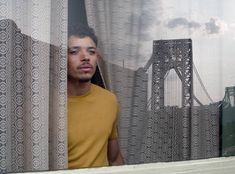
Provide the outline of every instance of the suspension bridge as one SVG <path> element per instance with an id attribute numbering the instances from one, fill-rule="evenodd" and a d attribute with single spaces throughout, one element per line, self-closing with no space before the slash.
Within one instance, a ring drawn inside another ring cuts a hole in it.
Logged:
<path id="1" fill-rule="evenodd" d="M 180 39 L 176 40 L 159 40 L 153 42 L 153 54 L 145 66 L 133 71 L 114 65 L 112 65 L 113 73 L 111 72 L 112 79 L 118 82 L 113 90 L 118 96 L 120 103 L 120 117 L 119 124 L 120 144 L 125 158 L 128 164 L 164 161 L 172 161 L 216 157 L 220 156 L 220 150 L 221 146 L 220 137 L 221 101 L 215 102 L 210 95 L 205 86 L 193 62 L 192 43 L 192 39 Z M 173 69 L 176 76 L 179 80 L 180 102 L 178 105 L 167 105 L 166 92 L 167 80 Z M 194 82 L 197 81 L 200 87 L 204 97 L 209 102 L 204 104 L 194 92 Z M 230 104 L 233 101 L 231 97 L 235 92 L 229 89 L 223 100 Z M 149 89 L 149 74 L 151 74 L 151 92 Z M 118 80 L 117 77 L 122 77 L 122 79 Z M 150 97 L 147 96 L 151 93 Z"/>

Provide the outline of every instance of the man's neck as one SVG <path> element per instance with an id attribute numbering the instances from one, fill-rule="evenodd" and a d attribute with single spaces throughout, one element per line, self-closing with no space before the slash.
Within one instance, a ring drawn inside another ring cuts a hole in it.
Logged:
<path id="1" fill-rule="evenodd" d="M 88 82 L 84 82 L 74 81 L 68 80 L 67 86 L 67 90 L 68 96 L 80 96 L 85 94 L 89 91 L 91 87 L 91 83 L 90 81 Z"/>

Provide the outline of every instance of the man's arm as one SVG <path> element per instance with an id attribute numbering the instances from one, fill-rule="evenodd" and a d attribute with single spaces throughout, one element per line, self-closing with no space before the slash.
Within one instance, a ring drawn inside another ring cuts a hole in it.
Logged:
<path id="1" fill-rule="evenodd" d="M 108 143 L 108 156 L 109 164 L 110 166 L 117 165 L 122 165 L 124 164 L 124 160 L 121 153 L 118 143 L 118 140 L 116 139 L 110 139 Z"/>

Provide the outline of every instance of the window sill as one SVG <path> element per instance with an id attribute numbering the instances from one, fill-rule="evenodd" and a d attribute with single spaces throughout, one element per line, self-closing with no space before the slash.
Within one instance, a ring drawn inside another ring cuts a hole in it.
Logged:
<path id="1" fill-rule="evenodd" d="M 234 172 L 235 170 L 235 157 L 223 157 L 221 158 L 216 158 L 199 160 L 195 160 L 175 162 L 165 162 L 153 163 L 137 165 L 129 165 L 109 167 L 94 168 L 86 169 L 64 170 L 59 171 L 41 172 L 35 172 L 38 174 L 73 174 L 122 174 L 126 173 L 131 174 L 155 174 L 156 172 L 159 174 L 163 173 L 166 174 L 176 174 L 174 173 L 181 174 L 194 174 L 198 173 L 203 174 L 222 174 L 220 173 L 226 174 L 230 174 Z"/>

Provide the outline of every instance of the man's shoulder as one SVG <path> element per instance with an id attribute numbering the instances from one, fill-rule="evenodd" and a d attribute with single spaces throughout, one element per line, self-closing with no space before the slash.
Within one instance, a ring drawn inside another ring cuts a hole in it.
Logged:
<path id="1" fill-rule="evenodd" d="M 116 101 L 116 95 L 112 92 L 106 89 L 94 84 L 92 84 L 92 87 L 95 92 L 100 94 L 103 95 L 108 96 L 106 97 L 114 98 Z"/>

